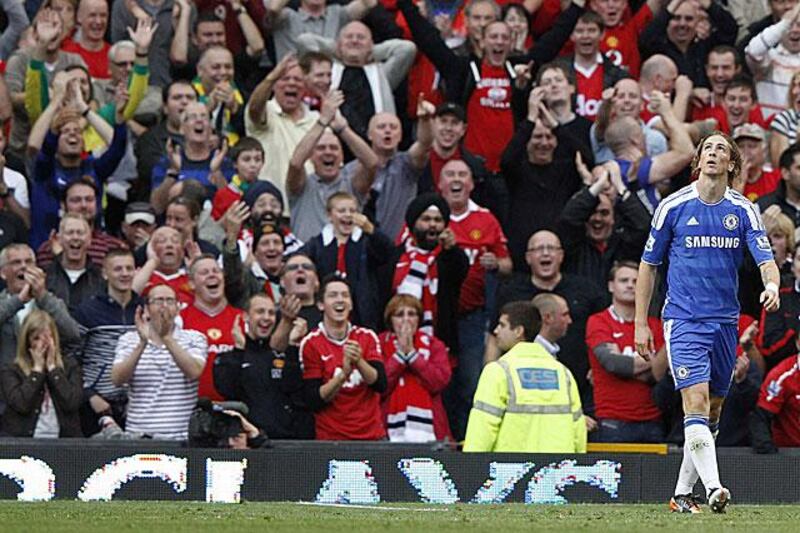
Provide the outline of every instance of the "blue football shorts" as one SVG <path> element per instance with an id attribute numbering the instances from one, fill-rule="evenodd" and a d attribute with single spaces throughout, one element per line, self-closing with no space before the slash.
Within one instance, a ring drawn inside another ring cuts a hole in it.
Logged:
<path id="1" fill-rule="evenodd" d="M 736 352 L 739 338 L 737 324 L 726 324 L 670 319 L 664 321 L 663 327 L 667 354 L 676 390 L 680 390 L 699 383 L 709 382 L 710 395 L 718 397 L 726 397 L 732 381 L 736 358 Z"/>

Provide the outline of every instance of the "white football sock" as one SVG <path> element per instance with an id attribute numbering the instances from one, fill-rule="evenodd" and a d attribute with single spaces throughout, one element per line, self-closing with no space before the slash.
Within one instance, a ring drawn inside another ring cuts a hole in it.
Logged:
<path id="1" fill-rule="evenodd" d="M 708 418 L 695 416 L 686 416 L 684 420 L 685 447 L 688 448 L 692 461 L 708 493 L 710 489 L 721 487 L 715 449 L 715 440 L 708 426 Z M 687 475 L 687 484 L 689 480 Z"/>
<path id="2" fill-rule="evenodd" d="M 690 451 L 688 446 L 684 445 L 683 450 L 683 457 L 675 490 L 675 495 L 679 495 L 692 494 L 698 479 L 699 475 L 691 457 Z M 719 421 L 715 422 L 709 422 L 709 427 L 715 442 L 718 435 Z"/>

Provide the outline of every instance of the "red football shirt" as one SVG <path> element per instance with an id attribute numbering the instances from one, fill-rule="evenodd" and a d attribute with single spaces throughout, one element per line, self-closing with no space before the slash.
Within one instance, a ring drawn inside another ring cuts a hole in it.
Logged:
<path id="1" fill-rule="evenodd" d="M 212 203 L 212 210 L 211 215 L 214 221 L 219 221 L 231 206 L 242 198 L 242 192 L 237 186 L 230 182 L 228 186 L 218 190 L 215 194 Z"/>
<path id="2" fill-rule="evenodd" d="M 594 65 L 591 71 L 584 70 L 575 65 L 577 102 L 576 113 L 590 120 L 594 121 L 597 115 L 602 98 L 604 69 L 601 58 L 598 63 Z"/>
<path id="3" fill-rule="evenodd" d="M 594 396 L 597 417 L 603 419 L 611 419 L 629 422 L 638 422 L 658 420 L 662 416 L 651 397 L 651 385 L 633 378 L 623 378 L 609 372 L 601 365 L 594 352 L 597 346 L 607 343 L 616 345 L 621 354 L 632 357 L 636 354 L 634 339 L 634 321 L 626 322 L 616 314 L 612 306 L 589 317 L 586 328 L 586 344 L 590 348 L 589 355 L 594 384 Z M 653 334 L 656 350 L 660 349 L 664 344 L 661 322 L 652 316 L 648 321 Z"/>
<path id="4" fill-rule="evenodd" d="M 755 202 L 759 198 L 775 191 L 782 178 L 780 170 L 769 167 L 763 169 L 761 177 L 755 183 L 745 183 L 744 194 L 751 202 Z"/>
<path id="5" fill-rule="evenodd" d="M 197 331 L 206 336 L 208 344 L 208 354 L 205 367 L 199 381 L 198 396 L 208 398 L 214 401 L 221 401 L 225 399 L 214 387 L 213 376 L 214 360 L 219 353 L 231 351 L 235 348 L 232 331 L 236 316 L 243 315 L 242 311 L 230 305 L 226 305 L 221 312 L 213 316 L 209 315 L 194 305 L 191 305 L 181 312 L 184 329 Z"/>
<path id="6" fill-rule="evenodd" d="M 512 81 L 505 67 L 496 67 L 483 62 L 480 67 L 480 79 L 469 98 L 466 111 L 468 126 L 465 138 L 465 146 L 470 152 L 484 157 L 486 168 L 492 172 L 498 172 L 503 151 L 512 138 L 514 129 L 513 115 L 511 109 Z"/>
<path id="7" fill-rule="evenodd" d="M 762 384 L 757 406 L 777 415 L 772 424 L 773 443 L 778 447 L 800 447 L 800 368 L 798 356 L 787 357 L 768 373 Z"/>
<path id="8" fill-rule="evenodd" d="M 67 37 L 62 44 L 61 49 L 67 52 L 78 54 L 82 57 L 88 68 L 89 73 L 92 78 L 101 79 L 109 79 L 111 76 L 109 66 L 109 60 L 108 53 L 110 48 L 110 44 L 104 42 L 100 50 L 96 51 L 87 50 L 78 43 Z"/>
<path id="9" fill-rule="evenodd" d="M 467 211 L 461 215 L 451 215 L 449 226 L 455 234 L 457 244 L 466 253 L 470 265 L 467 276 L 461 288 L 459 303 L 459 312 L 464 313 L 485 306 L 485 281 L 486 271 L 480 262 L 480 257 L 485 253 L 489 252 L 493 253 L 499 258 L 509 257 L 509 251 L 507 247 L 507 239 L 494 215 L 489 210 L 479 206 L 470 200 Z"/>
<path id="10" fill-rule="evenodd" d="M 644 29 L 652 20 L 654 16 L 646 2 L 633 17 L 625 18 L 621 24 L 613 28 L 606 28 L 600 44 L 601 51 L 617 66 L 627 67 L 632 77 L 638 80 L 641 60 L 638 47 L 638 37 Z"/>
<path id="11" fill-rule="evenodd" d="M 145 290 L 149 290 L 153 286 L 164 284 L 170 286 L 176 293 L 182 309 L 193 304 L 194 300 L 194 292 L 191 286 L 190 281 L 185 269 L 181 269 L 173 275 L 166 275 L 155 271 L 151 276 Z"/>
<path id="12" fill-rule="evenodd" d="M 358 370 L 354 368 L 348 380 L 329 404 L 315 414 L 317 440 L 380 440 L 386 436 L 380 405 L 380 394 L 369 387 Z M 373 331 L 366 328 L 351 326 L 345 339 L 341 341 L 330 339 L 322 324 L 304 338 L 300 346 L 300 355 L 303 365 L 303 379 L 321 379 L 323 384 L 332 379 L 335 373 L 342 371 L 344 341 L 351 340 L 358 342 L 361 347 L 363 358 L 367 361 L 383 361 L 379 340 Z"/>
<path id="13" fill-rule="evenodd" d="M 714 106 L 708 106 L 693 110 L 692 117 L 693 120 L 702 120 L 708 118 L 713 118 L 717 120 L 718 124 L 718 130 L 730 135 L 732 132 L 726 113 L 722 105 L 716 105 Z M 757 124 L 767 131 L 769 130 L 769 120 L 764 119 L 760 105 L 756 104 L 750 109 L 747 122 Z"/>

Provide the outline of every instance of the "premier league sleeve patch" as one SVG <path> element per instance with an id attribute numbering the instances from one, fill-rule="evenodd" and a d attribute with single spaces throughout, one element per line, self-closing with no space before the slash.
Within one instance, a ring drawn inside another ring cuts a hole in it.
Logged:
<path id="1" fill-rule="evenodd" d="M 548 369 L 534 368 L 519 368 L 517 371 L 522 388 L 528 390 L 559 390 L 559 380 L 557 371 Z"/>

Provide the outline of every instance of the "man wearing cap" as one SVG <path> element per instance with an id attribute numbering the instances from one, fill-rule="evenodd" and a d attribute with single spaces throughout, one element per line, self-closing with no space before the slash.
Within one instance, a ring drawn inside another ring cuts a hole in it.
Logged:
<path id="1" fill-rule="evenodd" d="M 101 230 L 97 225 L 97 210 L 96 191 L 94 182 L 88 179 L 82 179 L 69 184 L 65 190 L 61 205 L 61 212 L 77 214 L 86 220 L 92 229 L 91 239 L 87 253 L 92 264 L 98 268 L 102 268 L 104 259 L 110 250 L 118 248 L 126 249 L 129 245 Z M 45 268 L 51 264 L 55 256 L 63 251 L 57 241 L 54 230 L 50 235 L 50 239 L 43 242 L 37 251 L 37 262 L 41 268 Z"/>
<path id="2" fill-rule="evenodd" d="M 282 228 L 276 224 L 266 222 L 256 227 L 251 239 L 252 251 L 248 251 L 247 258 L 243 261 L 240 248 L 242 241 L 237 241 L 237 236 L 241 231 L 241 219 L 228 216 L 225 220 L 226 237 L 223 249 L 223 265 L 226 284 L 226 295 L 235 306 L 243 308 L 251 296 L 261 293 L 270 297 L 278 305 L 280 298 L 280 275 L 284 265 L 285 242 Z"/>
<path id="3" fill-rule="evenodd" d="M 156 216 L 155 211 L 149 203 L 143 202 L 131 202 L 126 208 L 124 218 L 121 227 L 123 235 L 129 248 L 133 250 L 136 250 L 145 245 L 156 228 Z"/>
<path id="4" fill-rule="evenodd" d="M 743 160 L 741 176 L 743 189 L 743 193 L 750 201 L 755 202 L 761 197 L 774 192 L 781 180 L 780 170 L 774 169 L 766 162 L 767 150 L 765 131 L 761 126 L 753 123 L 746 123 L 734 128 L 733 137 L 740 151 Z M 734 182 L 735 188 L 738 183 Z"/>
<path id="5" fill-rule="evenodd" d="M 420 329 L 439 338 L 452 350 L 458 350 L 457 311 L 461 288 L 469 268 L 469 261 L 463 250 L 457 246 L 454 232 L 447 227 L 450 219 L 450 209 L 442 197 L 434 193 L 425 193 L 415 198 L 408 206 L 405 218 L 407 226 L 396 249 L 390 274 L 384 279 L 392 284 L 388 295 L 406 294 L 416 297 L 422 303 L 423 311 Z"/>
<path id="6" fill-rule="evenodd" d="M 379 162 L 374 181 L 369 193 L 369 200 L 362 199 L 365 214 L 373 220 L 384 234 L 393 239 L 397 236 L 403 226 L 403 213 L 408 204 L 417 193 L 417 184 L 420 173 L 427 163 L 429 151 L 432 143 L 431 119 L 435 109 L 432 103 L 420 100 L 417 107 L 417 119 L 416 140 L 407 151 L 397 152 L 403 134 L 401 122 L 394 113 L 378 113 L 370 119 L 368 127 L 368 137 L 373 151 L 377 154 Z M 346 172 L 352 166 L 356 172 L 363 172 L 360 161 L 352 161 L 345 166 Z"/>

